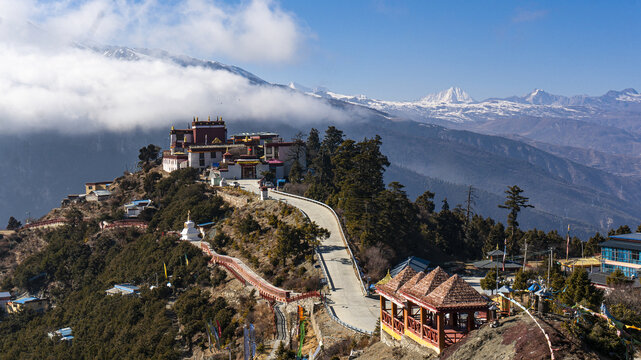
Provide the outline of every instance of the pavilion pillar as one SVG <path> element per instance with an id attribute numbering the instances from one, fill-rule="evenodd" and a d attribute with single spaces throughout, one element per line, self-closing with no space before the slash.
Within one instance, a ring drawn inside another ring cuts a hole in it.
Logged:
<path id="1" fill-rule="evenodd" d="M 408 327 L 408 316 L 412 315 L 411 314 L 411 304 L 409 301 L 406 306 L 403 309 L 403 317 L 404 329 L 407 329 Z"/>
<path id="2" fill-rule="evenodd" d="M 420 329 L 419 334 L 422 339 L 423 337 L 423 331 L 425 320 L 425 310 L 421 305 L 420 308 Z"/>
<path id="3" fill-rule="evenodd" d="M 457 314 L 456 312 L 452 312 L 448 314 L 450 315 L 449 318 L 448 325 L 453 328 L 457 327 L 456 326 Z"/>
<path id="4" fill-rule="evenodd" d="M 393 301 L 389 301 L 391 302 L 391 313 L 392 321 L 391 325 L 394 330 L 394 325 L 395 321 L 394 321 L 396 318 L 397 306 Z"/>
<path id="5" fill-rule="evenodd" d="M 437 321 L 438 345 L 439 351 L 445 348 L 445 314 L 442 312 L 437 312 L 436 317 L 437 315 Z"/>
<path id="6" fill-rule="evenodd" d="M 473 330 L 474 328 L 475 323 L 474 318 L 474 311 L 469 311 L 467 317 L 467 331 L 469 332 Z"/>
<path id="7" fill-rule="evenodd" d="M 379 295 L 380 309 L 380 321 L 382 324 L 383 320 L 383 312 L 385 308 L 385 298 L 381 295 Z"/>

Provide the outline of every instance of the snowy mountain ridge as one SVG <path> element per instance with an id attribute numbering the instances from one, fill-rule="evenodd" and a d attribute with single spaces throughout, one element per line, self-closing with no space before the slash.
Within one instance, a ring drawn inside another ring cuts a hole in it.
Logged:
<path id="1" fill-rule="evenodd" d="M 560 95 L 553 95 L 541 89 L 535 89 L 530 93 L 523 96 L 514 96 L 506 98 L 491 98 L 481 101 L 475 101 L 469 94 L 457 87 L 452 87 L 448 89 L 434 94 L 430 94 L 416 101 L 392 101 L 373 99 L 363 95 L 345 95 L 333 92 L 323 88 L 312 89 L 298 85 L 290 88 L 310 95 L 319 97 L 339 100 L 358 105 L 366 106 L 379 111 L 385 112 L 393 116 L 424 122 L 430 122 L 436 120 L 453 123 L 475 123 L 510 117 L 521 116 L 556 118 L 585 119 L 613 109 L 627 107 L 631 104 L 639 108 L 631 109 L 641 111 L 641 95 L 634 89 L 630 88 L 619 91 L 612 90 L 601 96 L 578 95 L 569 97 Z"/>

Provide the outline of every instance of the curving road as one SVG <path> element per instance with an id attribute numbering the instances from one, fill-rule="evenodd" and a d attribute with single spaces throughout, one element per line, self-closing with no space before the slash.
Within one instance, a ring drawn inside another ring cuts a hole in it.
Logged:
<path id="1" fill-rule="evenodd" d="M 364 296 L 361 283 L 356 274 L 351 261 L 349 253 L 342 240 L 339 224 L 330 210 L 318 204 L 281 193 L 270 192 L 268 196 L 272 199 L 283 201 L 302 210 L 313 221 L 318 225 L 330 231 L 330 236 L 321 243 L 319 251 L 329 276 L 328 283 L 330 291 L 327 295 L 328 304 L 340 320 L 356 328 L 371 331 L 375 329 L 379 313 L 379 305 L 377 300 Z M 242 188 L 258 194 L 257 180 L 238 180 Z"/>

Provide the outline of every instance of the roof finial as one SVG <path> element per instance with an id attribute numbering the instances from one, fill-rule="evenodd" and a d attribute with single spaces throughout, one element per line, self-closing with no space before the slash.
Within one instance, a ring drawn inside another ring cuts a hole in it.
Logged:
<path id="1" fill-rule="evenodd" d="M 188 210 L 188 223 L 190 220 L 190 210 Z"/>

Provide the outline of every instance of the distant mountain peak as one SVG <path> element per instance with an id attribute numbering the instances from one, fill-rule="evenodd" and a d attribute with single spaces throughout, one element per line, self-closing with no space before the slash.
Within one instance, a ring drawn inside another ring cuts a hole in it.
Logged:
<path id="1" fill-rule="evenodd" d="M 524 100 L 528 103 L 539 105 L 548 105 L 553 103 L 557 100 L 557 96 L 548 93 L 541 89 L 535 89 L 529 94 L 525 96 Z"/>
<path id="2" fill-rule="evenodd" d="M 470 103 L 474 103 L 475 101 L 471 96 L 461 89 L 457 87 L 450 87 L 449 89 L 439 92 L 435 94 L 431 94 L 424 97 L 418 101 L 422 104 L 437 104 L 442 103 L 451 104 Z"/>
<path id="3" fill-rule="evenodd" d="M 292 89 L 303 93 L 309 93 L 314 91 L 310 88 L 295 82 L 290 82 L 287 86 Z"/>

